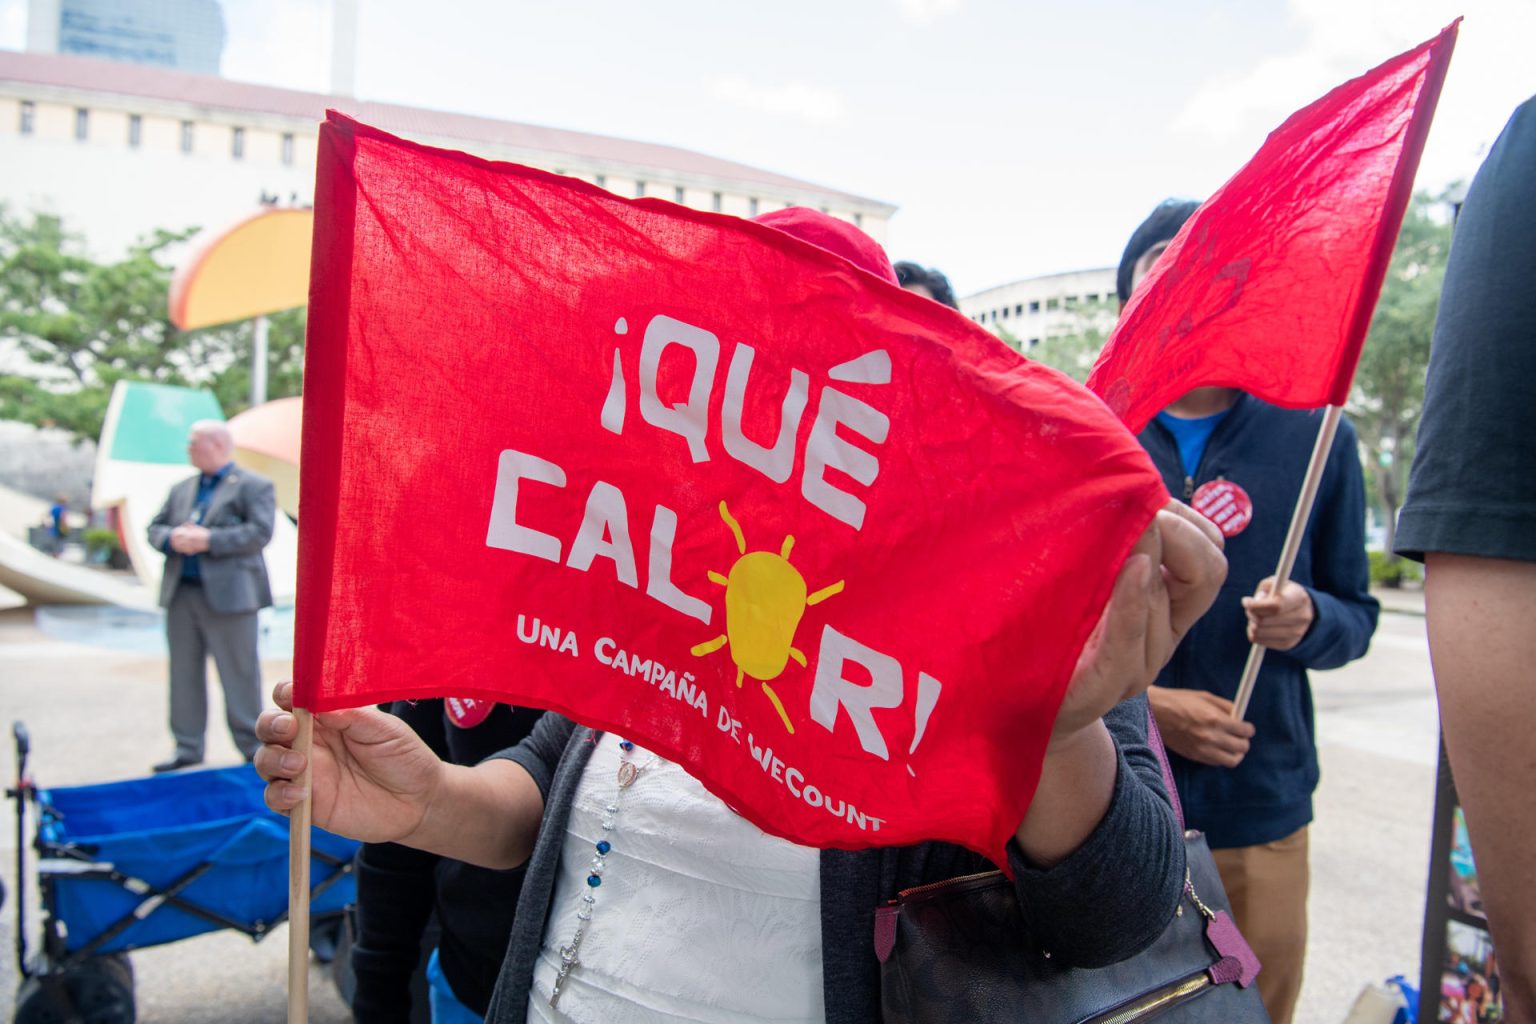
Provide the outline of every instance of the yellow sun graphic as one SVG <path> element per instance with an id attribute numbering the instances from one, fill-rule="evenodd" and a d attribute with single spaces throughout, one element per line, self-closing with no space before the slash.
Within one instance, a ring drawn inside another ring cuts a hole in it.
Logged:
<path id="1" fill-rule="evenodd" d="M 845 582 L 841 580 L 810 594 L 802 574 L 788 561 L 795 537 L 786 535 L 779 553 L 763 550 L 748 553 L 743 531 L 722 500 L 718 510 L 734 536 L 740 556 L 725 576 L 710 570 L 707 578 L 725 588 L 726 633 L 692 647 L 691 654 L 703 657 L 729 644 L 729 655 L 737 667 L 736 684 L 741 687 L 745 675 L 758 680 L 789 733 L 796 731 L 770 681 L 780 676 L 790 658 L 803 668 L 808 664 L 804 653 L 793 646 L 795 632 L 806 609 L 842 592 Z"/>

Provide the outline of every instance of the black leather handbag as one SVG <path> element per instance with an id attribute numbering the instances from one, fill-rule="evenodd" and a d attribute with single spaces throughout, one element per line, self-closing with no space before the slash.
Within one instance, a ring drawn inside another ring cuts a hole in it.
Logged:
<path id="1" fill-rule="evenodd" d="M 1187 881 L 1174 919 L 1151 947 L 1119 964 L 1090 969 L 1062 966 L 1025 943 L 1015 887 L 999 870 L 907 890 L 876 914 L 876 951 L 881 961 L 883 1018 L 886 1024 L 989 1024 L 1128 1024 L 1150 1020 L 1218 1024 L 1268 1024 L 1269 1019 L 1253 983 L 1260 965 L 1231 919 L 1225 893 L 1203 834 L 1186 830 Z M 1183 819 L 1163 748 L 1149 714 L 1149 740 L 1162 761 L 1164 776 L 1182 827 Z"/>

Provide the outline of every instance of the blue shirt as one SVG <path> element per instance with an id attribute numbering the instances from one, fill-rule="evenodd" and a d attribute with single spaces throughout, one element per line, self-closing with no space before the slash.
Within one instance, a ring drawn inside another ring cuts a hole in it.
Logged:
<path id="1" fill-rule="evenodd" d="M 1166 412 L 1158 413 L 1156 419 L 1173 435 L 1186 476 L 1195 476 L 1213 431 L 1231 410 L 1227 409 L 1208 416 L 1193 418 L 1178 417 Z"/>
<path id="2" fill-rule="evenodd" d="M 197 494 L 188 522 L 198 525 L 202 525 L 214 492 L 233 467 L 233 462 L 226 464 L 213 474 L 201 474 Z M 182 580 L 200 580 L 199 555 L 186 555 L 183 559 L 181 574 Z M 169 540 L 167 540 L 167 550 L 169 551 Z"/>

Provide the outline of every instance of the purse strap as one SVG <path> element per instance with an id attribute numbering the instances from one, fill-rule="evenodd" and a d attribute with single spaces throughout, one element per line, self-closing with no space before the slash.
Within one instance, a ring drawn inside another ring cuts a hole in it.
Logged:
<path id="1" fill-rule="evenodd" d="M 1181 832 L 1187 829 L 1181 803 L 1173 777 L 1167 752 L 1156 723 L 1149 697 L 1147 707 L 1147 729 L 1148 743 L 1157 755 L 1170 802 Z"/>

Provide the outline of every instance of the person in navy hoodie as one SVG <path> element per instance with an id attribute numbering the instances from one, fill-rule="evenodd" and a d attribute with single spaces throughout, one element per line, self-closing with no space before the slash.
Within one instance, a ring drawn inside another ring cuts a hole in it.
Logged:
<path id="1" fill-rule="evenodd" d="M 1377 623 L 1378 603 L 1369 594 L 1363 478 L 1353 426 L 1341 421 L 1291 578 L 1275 595 L 1273 575 L 1318 433 L 1322 413 L 1281 409 L 1232 388 L 1196 388 L 1161 412 L 1140 436 L 1171 493 L 1210 515 L 1225 535 L 1229 574 L 1213 607 L 1191 630 L 1149 692 L 1155 718 L 1172 754 L 1173 773 L 1190 827 L 1206 832 L 1240 928 L 1264 965 L 1257 983 L 1274 1024 L 1291 1022 L 1301 985 L 1307 930 L 1308 858 L 1307 831 L 1319 774 L 1308 669 L 1334 669 L 1365 654 Z M 1167 199 L 1132 235 L 1118 267 L 1117 292 L 1122 307 L 1199 203 Z M 1245 721 L 1232 718 L 1232 702 L 1252 643 L 1267 648 Z"/>

